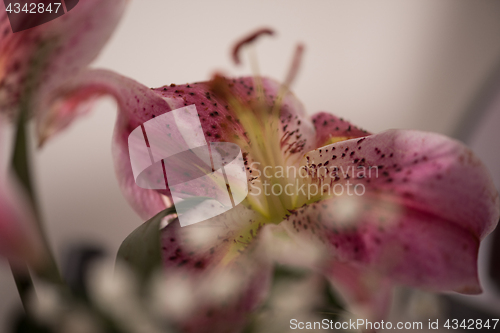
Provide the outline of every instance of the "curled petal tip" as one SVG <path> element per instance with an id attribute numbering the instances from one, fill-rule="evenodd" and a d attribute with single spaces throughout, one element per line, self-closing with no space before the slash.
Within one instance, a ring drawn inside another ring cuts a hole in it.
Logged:
<path id="1" fill-rule="evenodd" d="M 482 293 L 483 291 L 480 285 L 478 284 L 474 284 L 476 285 L 467 285 L 460 288 L 457 288 L 455 291 L 462 294 L 471 295 L 478 295 Z"/>

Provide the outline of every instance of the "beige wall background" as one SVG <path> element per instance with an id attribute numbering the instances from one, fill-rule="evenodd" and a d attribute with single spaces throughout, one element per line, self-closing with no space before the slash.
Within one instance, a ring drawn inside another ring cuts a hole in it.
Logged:
<path id="1" fill-rule="evenodd" d="M 231 64 L 229 53 L 232 42 L 255 28 L 266 26 L 274 28 L 278 34 L 273 38 L 262 38 L 257 47 L 261 73 L 279 79 L 284 79 L 296 42 L 306 43 L 306 53 L 294 90 L 311 114 L 321 110 L 328 110 L 374 132 L 392 128 L 411 128 L 451 134 L 481 85 L 500 61 L 500 2 L 479 0 L 393 0 L 327 1 L 269 0 L 237 1 L 231 0 L 197 1 L 133 0 L 114 36 L 92 66 L 111 69 L 152 87 L 173 83 L 183 83 L 208 79 L 216 69 L 232 75 L 250 75 L 251 71 L 247 61 L 238 69 Z M 103 245 L 113 256 L 121 242 L 141 221 L 128 206 L 118 189 L 113 169 L 110 146 L 115 116 L 114 101 L 104 100 L 98 104 L 93 113 L 79 121 L 36 154 L 36 181 L 45 220 L 53 247 L 59 258 L 68 245 L 84 241 Z M 7 263 L 2 261 L 0 265 L 0 332 L 6 332 L 6 323 L 17 300 L 17 293 Z M 491 165 L 500 176 L 498 141 L 475 144 L 478 150 L 486 144 L 490 144 Z M 2 146 L 7 152 L 11 131 L 3 126 L 2 131 Z M 498 138 L 497 130 L 491 133 Z"/>

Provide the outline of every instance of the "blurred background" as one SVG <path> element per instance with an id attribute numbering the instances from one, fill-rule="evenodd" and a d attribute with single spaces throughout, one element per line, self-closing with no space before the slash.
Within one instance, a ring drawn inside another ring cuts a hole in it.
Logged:
<path id="1" fill-rule="evenodd" d="M 281 80 L 285 77 L 297 42 L 305 42 L 306 50 L 301 69 L 293 89 L 310 114 L 321 110 L 333 112 L 372 132 L 382 131 L 391 128 L 409 128 L 437 132 L 456 137 L 467 142 L 489 167 L 496 183 L 500 188 L 500 13 L 500 1 L 470 0 L 376 0 L 344 1 L 267 0 L 239 1 L 229 0 L 198 1 L 132 0 L 126 14 L 114 35 L 92 67 L 111 69 L 151 87 L 174 83 L 178 84 L 209 79 L 216 70 L 232 75 L 251 75 L 248 60 L 240 67 L 232 66 L 229 49 L 238 38 L 259 27 L 271 27 L 277 31 L 277 37 L 261 39 L 257 46 L 261 74 Z M 123 239 L 142 222 L 123 199 L 115 179 L 110 148 L 116 108 L 113 101 L 104 99 L 96 107 L 93 113 L 76 123 L 68 130 L 50 142 L 36 154 L 36 184 L 50 240 L 59 262 L 63 262 L 68 249 L 73 245 L 84 244 L 102 247 L 113 258 Z M 490 275 L 491 261 L 500 266 L 491 255 L 494 241 L 491 235 L 481 248 L 481 278 L 485 291 L 483 295 L 474 297 L 452 296 L 445 298 L 453 311 L 488 311 L 500 318 L 500 290 Z M 8 319 L 20 304 L 14 282 L 7 263 L 2 261 L 0 265 L 0 332 L 7 332 Z M 4 126 L 2 130 L 1 146 L 4 156 L 8 156 L 12 130 Z"/>

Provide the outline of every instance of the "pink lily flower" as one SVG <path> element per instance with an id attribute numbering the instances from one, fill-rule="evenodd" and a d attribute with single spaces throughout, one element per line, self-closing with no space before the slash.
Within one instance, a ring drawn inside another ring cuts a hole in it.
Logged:
<path id="1" fill-rule="evenodd" d="M 166 272 L 185 272 L 198 282 L 211 273 L 245 267 L 243 276 L 252 277 L 241 282 L 238 298 L 228 305 L 217 307 L 208 300 L 199 302 L 192 319 L 177 323 L 186 332 L 203 332 L 218 327 L 218 332 L 231 331 L 246 320 L 245 313 L 255 308 L 264 298 L 271 272 L 270 257 L 255 261 L 250 254 L 261 251 L 259 242 L 268 226 L 279 225 L 300 247 L 321 249 L 321 260 L 308 264 L 326 275 L 353 308 L 363 309 L 366 316 L 379 319 L 387 313 L 392 286 L 400 284 L 435 291 L 451 291 L 473 294 L 481 292 L 477 271 L 477 257 L 480 241 L 495 228 L 499 215 L 499 201 L 498 194 L 484 166 L 465 145 L 441 135 L 416 131 L 392 130 L 378 134 L 370 134 L 341 119 L 324 112 L 308 117 L 299 101 L 289 92 L 285 93 L 278 111 L 272 110 L 280 93 L 280 84 L 265 78 L 249 78 L 227 79 L 217 76 L 213 81 L 148 89 L 136 82 L 106 71 L 95 71 L 89 74 L 84 91 L 74 88 L 71 105 L 77 105 L 80 98 L 106 91 L 118 100 L 119 110 L 113 145 L 116 171 L 124 195 L 142 217 L 148 218 L 169 206 L 169 191 L 141 189 L 135 184 L 129 158 L 128 137 L 132 130 L 154 117 L 186 105 L 196 104 L 207 142 L 235 142 L 244 152 L 250 189 L 247 199 L 230 211 L 203 222 L 209 229 L 196 225 L 181 228 L 178 223 L 172 223 L 162 230 L 164 268 Z M 295 187 L 329 184 L 345 186 L 363 185 L 363 195 L 355 196 L 295 192 L 265 195 L 265 166 L 272 166 L 268 180 L 272 184 Z M 292 167 L 306 176 L 277 176 L 273 172 Z M 378 171 L 378 178 L 360 175 L 358 169 L 370 170 L 370 166 Z M 261 80 L 266 102 L 259 103 L 257 79 Z M 322 174 L 317 171 L 324 165 L 334 166 L 335 173 Z M 201 231 L 202 241 L 192 241 Z"/>
<path id="2" fill-rule="evenodd" d="M 269 284 L 273 257 L 264 255 L 271 234 L 283 232 L 302 249 L 319 249 L 319 259 L 306 264 L 326 275 L 350 304 L 368 309 L 370 316 L 377 318 L 385 315 L 392 287 L 399 284 L 436 291 L 453 291 L 473 294 L 481 291 L 477 273 L 477 255 L 480 241 L 495 228 L 500 214 L 498 194 L 484 166 L 466 146 L 445 136 L 417 131 L 392 130 L 378 134 L 371 134 L 324 111 L 309 118 L 300 102 L 287 88 L 272 80 L 263 77 L 228 79 L 218 76 L 211 81 L 150 89 L 135 81 L 108 71 L 84 69 L 104 42 L 121 14 L 123 0 L 103 5 L 96 1 L 86 1 L 61 18 L 27 31 L 25 39 L 7 34 L 8 46 L 0 50 L 4 78 L 11 78 L 13 84 L 1 87 L 0 94 L 12 89 L 1 108 L 18 108 L 27 90 L 33 103 L 41 141 L 45 140 L 70 124 L 92 100 L 103 95 L 111 95 L 117 100 L 118 114 L 113 143 L 113 152 L 117 177 L 124 195 L 141 217 L 147 219 L 170 205 L 170 191 L 141 189 L 135 183 L 130 162 L 127 137 L 136 128 L 152 118 L 187 105 L 196 105 L 206 142 L 234 142 L 243 149 L 250 192 L 244 201 L 233 209 L 203 222 L 209 229 L 194 225 L 182 228 L 176 221 L 162 229 L 162 254 L 166 275 L 187 274 L 195 283 L 231 270 L 240 278 L 233 298 L 214 301 L 211 297 L 201 297 L 189 310 L 193 315 L 171 319 L 185 332 L 235 332 L 247 322 L 247 314 L 263 303 Z M 29 60 L 39 58 L 40 41 L 49 41 L 54 35 L 61 38 L 60 48 L 51 48 L 45 60 L 47 65 L 27 82 L 17 74 Z M 363 194 L 351 196 L 330 191 L 336 185 Z M 377 171 L 376 176 L 366 175 L 369 170 Z M 77 53 L 68 45 L 81 47 Z M 65 29 L 75 24 L 82 29 Z M 325 183 L 329 185 L 329 191 L 323 191 Z M 298 172 L 286 174 L 289 169 Z"/>
<path id="3" fill-rule="evenodd" d="M 373 317 L 381 317 L 387 309 L 390 286 L 400 284 L 435 291 L 454 291 L 473 295 L 481 291 L 477 274 L 477 255 L 480 241 L 495 228 L 499 215 L 499 201 L 497 192 L 485 168 L 467 147 L 456 141 L 441 135 L 416 131 L 394 130 L 372 135 L 328 113 L 320 113 L 308 118 L 298 100 L 290 93 L 285 94 L 279 112 L 273 113 L 273 106 L 279 93 L 280 85 L 269 79 L 261 79 L 266 102 L 261 105 L 256 98 L 258 87 L 252 77 L 227 80 L 219 77 L 209 82 L 153 89 L 152 92 L 162 96 L 171 109 L 193 104 L 197 106 L 207 141 L 224 141 L 238 143 L 246 154 L 248 178 L 251 189 L 261 189 L 260 195 L 249 195 L 244 202 L 233 210 L 204 222 L 216 228 L 214 240 L 194 251 L 189 244 L 191 226 L 182 228 L 174 222 L 163 230 L 163 255 L 166 268 L 174 270 L 181 264 L 192 272 L 203 272 L 210 266 L 225 265 L 237 261 L 238 255 L 253 247 L 265 225 L 277 224 L 300 244 L 321 248 L 323 259 L 318 266 L 341 291 L 346 299 L 368 310 Z M 147 109 L 133 119 L 120 112 L 116 129 L 115 146 L 119 179 L 128 198 L 146 217 L 153 205 L 143 205 L 144 196 L 135 189 L 128 163 L 127 130 L 163 113 L 144 105 Z M 283 188 L 290 184 L 322 185 L 363 186 L 364 195 L 352 196 L 316 193 L 310 197 L 298 192 L 266 195 L 261 185 L 265 178 L 264 166 L 273 166 L 269 180 L 271 184 L 279 184 Z M 281 168 L 303 169 L 306 177 L 284 177 L 273 173 Z M 360 169 L 367 170 L 373 166 L 380 174 L 376 177 L 358 174 Z M 319 172 L 321 166 L 334 165 L 338 172 L 325 174 Z M 260 174 L 261 184 L 257 183 L 256 174 Z M 159 198 L 169 193 L 157 193 Z"/>

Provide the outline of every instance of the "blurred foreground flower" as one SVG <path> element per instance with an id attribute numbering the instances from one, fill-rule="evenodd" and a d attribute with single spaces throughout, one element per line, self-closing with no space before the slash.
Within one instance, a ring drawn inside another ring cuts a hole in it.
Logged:
<path id="1" fill-rule="evenodd" d="M 14 116 L 24 109 L 28 111 L 37 120 L 37 131 L 41 131 L 40 127 L 41 121 L 49 117 L 51 109 L 57 106 L 64 93 L 64 87 L 70 80 L 77 80 L 88 64 L 94 59 L 105 44 L 118 23 L 124 11 L 127 0 L 111 0 L 107 1 L 91 0 L 79 1 L 77 6 L 69 12 L 54 20 L 39 26 L 20 32 L 12 33 L 4 2 L 0 5 L 0 112 Z M 80 105 L 72 109 L 73 117 L 85 112 L 89 105 Z M 49 134 L 45 131 L 40 139 Z"/>
<path id="2" fill-rule="evenodd" d="M 170 207 L 170 189 L 156 191 L 139 188 L 135 183 L 129 158 L 128 137 L 132 131 L 147 121 L 175 109 L 195 104 L 207 142 L 234 142 L 242 148 L 250 190 L 248 197 L 233 209 L 199 224 L 181 228 L 178 221 L 171 222 L 161 230 L 162 275 L 157 279 L 154 302 L 182 332 L 239 332 L 249 320 L 248 314 L 264 302 L 270 287 L 273 261 L 308 267 L 326 276 L 359 314 L 373 320 L 386 315 L 393 285 L 401 284 L 435 291 L 480 292 L 477 270 L 477 254 L 480 241 L 494 228 L 499 216 L 499 197 L 485 168 L 467 147 L 445 136 L 415 131 L 392 130 L 378 134 L 371 134 L 324 111 L 308 118 L 302 105 L 288 89 L 297 67 L 296 61 L 284 85 L 260 76 L 232 79 L 217 75 L 210 81 L 177 86 L 173 84 L 153 89 L 109 71 L 83 69 L 107 39 L 122 11 L 124 1 L 87 1 L 70 13 L 45 25 L 14 35 L 6 33 L 0 51 L 2 70 L 2 109 L 13 110 L 26 107 L 35 112 L 40 139 L 44 141 L 71 123 L 92 100 L 103 95 L 113 95 L 119 107 L 113 142 L 115 167 L 122 191 L 135 210 L 146 219 Z M 132 251 L 154 244 L 153 237 L 136 244 Z M 164 215 L 160 214 L 151 220 L 156 229 Z M 292 251 L 271 249 L 282 242 Z"/>
<path id="3" fill-rule="evenodd" d="M 14 173 L 7 176 L 14 178 L 25 178 L 0 182 L 0 253 L 33 264 L 34 257 L 39 261 L 46 253 L 46 241 L 42 239 L 44 232 L 40 230 L 35 215 L 30 213 L 36 211 L 31 200 L 25 200 L 16 192 L 31 192 L 28 161 L 29 141 L 25 135 L 24 120 L 28 117 L 34 117 L 38 124 L 47 117 L 53 105 L 57 105 L 61 94 L 61 90 L 67 81 L 75 79 L 95 57 L 108 39 L 119 20 L 126 4 L 127 0 L 118 0 L 102 1 L 91 0 L 81 2 L 74 10 L 52 21 L 28 30 L 13 33 L 10 24 L 5 6 L 7 2 L 0 4 L 1 11 L 0 18 L 0 117 L 18 118 L 19 123 L 14 144 L 13 152 L 22 165 L 12 166 Z M 49 256 L 47 263 L 49 275 L 56 276 L 55 266 Z M 15 191 L 6 183 L 13 184 L 22 183 L 22 191 Z M 27 197 L 32 197 L 34 193 L 26 193 Z M 28 12 L 25 19 L 30 20 Z M 74 113 L 79 114 L 75 108 Z"/>
<path id="4" fill-rule="evenodd" d="M 20 189 L 16 188 L 5 179 L 0 179 L 0 255 L 6 257 L 14 264 L 17 262 L 28 262 L 37 266 L 43 258 L 43 248 L 33 220 L 33 217 L 30 211 L 29 206 L 25 199 L 20 193 Z"/>

